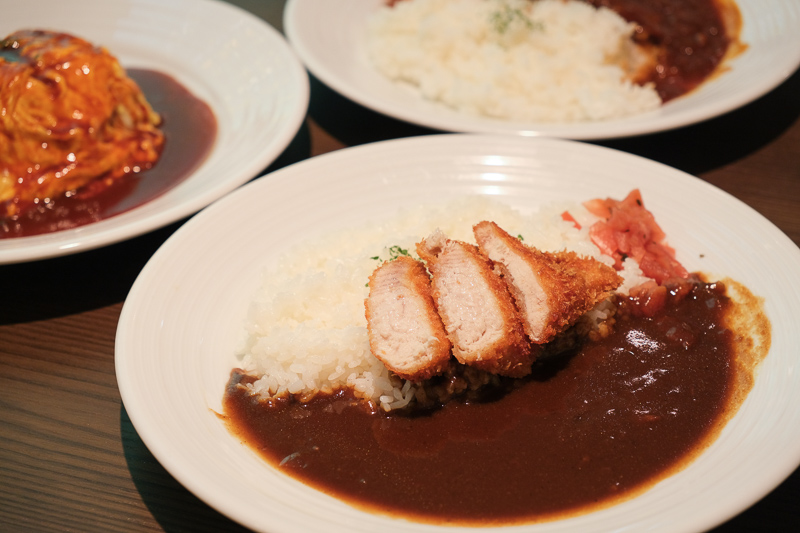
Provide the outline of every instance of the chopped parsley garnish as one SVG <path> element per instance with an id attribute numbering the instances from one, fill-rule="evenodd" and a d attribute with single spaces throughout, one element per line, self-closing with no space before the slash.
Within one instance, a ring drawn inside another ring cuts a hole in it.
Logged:
<path id="1" fill-rule="evenodd" d="M 505 34 L 512 25 L 517 22 L 521 23 L 530 31 L 543 29 L 542 23 L 531 20 L 521 9 L 512 7 L 507 3 L 503 3 L 499 9 L 491 14 L 491 22 L 496 32 L 500 34 Z"/>
<path id="2" fill-rule="evenodd" d="M 408 256 L 410 257 L 408 250 L 404 249 L 399 246 L 396 245 L 389 248 L 389 249 L 391 256 L 390 260 L 391 260 L 395 259 L 401 255 Z"/>
<path id="3" fill-rule="evenodd" d="M 399 245 L 395 245 L 388 248 L 389 254 L 388 262 L 394 260 L 401 256 L 405 256 L 412 257 L 408 250 L 403 248 Z M 373 256 L 369 259 L 376 260 L 381 260 L 381 256 Z"/>
<path id="4" fill-rule="evenodd" d="M 392 261 L 396 259 L 401 256 L 413 257 L 406 248 L 405 249 L 398 245 L 395 245 L 388 248 L 389 256 L 388 261 Z M 379 255 L 369 257 L 372 260 L 381 261 L 381 256 Z M 364 286 L 368 287 L 369 283 Z"/>

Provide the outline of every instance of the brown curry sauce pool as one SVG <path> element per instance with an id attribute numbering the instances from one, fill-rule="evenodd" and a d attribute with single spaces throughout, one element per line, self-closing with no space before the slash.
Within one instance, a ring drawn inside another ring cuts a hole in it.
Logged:
<path id="1" fill-rule="evenodd" d="M 268 403 L 250 396 L 238 383 L 254 379 L 234 369 L 224 399 L 225 418 L 230 430 L 280 470 L 315 488 L 368 511 L 389 514 L 413 520 L 443 524 L 498 525 L 556 519 L 597 509 L 633 496 L 686 465 L 712 441 L 752 387 L 753 368 L 768 350 L 768 341 L 761 356 L 741 349 L 740 335 L 727 326 L 739 311 L 725 294 L 725 285 L 698 283 L 687 297 L 670 297 L 667 307 L 651 319 L 636 313 L 637 301 L 623 299 L 613 335 L 550 360 L 525 379 L 516 381 L 491 400 L 476 402 L 452 401 L 441 408 L 412 416 L 371 411 L 345 392 L 303 403 L 287 400 Z M 769 333 L 765 316 L 753 317 L 758 330 Z M 747 308 L 760 308 L 760 302 L 751 295 Z"/>
<path id="2" fill-rule="evenodd" d="M 733 0 L 583 0 L 597 7 L 608 7 L 627 21 L 635 23 L 634 41 L 638 44 L 657 50 L 654 69 L 644 78 L 636 81 L 639 83 L 652 83 L 664 103 L 692 91 L 714 74 L 725 59 L 735 56 L 747 47 L 738 40 L 741 29 L 741 15 Z"/>

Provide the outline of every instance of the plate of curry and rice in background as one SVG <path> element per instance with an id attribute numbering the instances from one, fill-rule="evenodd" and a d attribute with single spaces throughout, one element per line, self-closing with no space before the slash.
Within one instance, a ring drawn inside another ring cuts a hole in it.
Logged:
<path id="1" fill-rule="evenodd" d="M 334 3 L 320 0 L 289 0 L 283 21 L 286 35 L 311 73 L 332 89 L 363 106 L 398 119 L 442 131 L 526 134 L 578 139 L 602 139 L 652 133 L 691 124 L 734 110 L 766 93 L 792 74 L 800 62 L 800 38 L 794 30 L 800 22 L 800 7 L 791 0 L 777 0 L 766 4 L 757 0 L 644 1 L 608 0 L 346 0 Z"/>
<path id="2" fill-rule="evenodd" d="M 14 263 L 79 252 L 137 236 L 189 216 L 264 170 L 287 146 L 299 128 L 309 103 L 307 74 L 281 35 L 267 23 L 242 10 L 223 3 L 203 0 L 161 3 L 143 0 L 57 2 L 50 0 L 34 0 L 6 6 L 0 21 L 3 125 L 0 155 L 0 263 Z"/>
<path id="3" fill-rule="evenodd" d="M 129 292 L 117 329 L 115 363 L 121 396 L 134 427 L 152 453 L 179 482 L 218 511 L 255 531 L 525 531 L 704 531 L 725 521 L 765 496 L 800 464 L 800 384 L 796 373 L 798 333 L 791 320 L 800 312 L 800 249 L 752 208 L 701 180 L 647 159 L 575 141 L 502 135 L 452 134 L 381 142 L 322 155 L 271 173 L 218 201 L 182 226 L 152 257 Z"/>

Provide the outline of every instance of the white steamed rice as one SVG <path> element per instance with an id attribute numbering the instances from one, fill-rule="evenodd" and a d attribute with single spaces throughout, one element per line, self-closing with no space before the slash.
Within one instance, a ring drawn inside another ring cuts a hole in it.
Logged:
<path id="1" fill-rule="evenodd" d="M 525 216 L 509 207 L 483 197 L 467 197 L 444 206 L 409 209 L 382 224 L 367 224 L 301 244 L 281 257 L 276 265 L 264 275 L 263 284 L 254 301 L 247 323 L 248 339 L 241 355 L 241 367 L 249 373 L 261 376 L 252 386 L 253 391 L 266 397 L 293 394 L 301 395 L 345 387 L 353 388 L 357 395 L 373 402 L 387 411 L 405 406 L 415 393 L 411 384 L 390 376 L 388 369 L 370 353 L 363 300 L 368 296 L 367 278 L 382 261 L 389 258 L 389 247 L 400 246 L 416 256 L 414 245 L 438 227 L 449 237 L 473 243 L 472 226 L 482 220 L 494 221 L 513 235 L 522 235 L 525 243 L 546 251 L 570 250 L 612 264 L 589 239 L 587 227 L 597 219 L 580 205 L 554 206 L 535 214 Z M 643 275 L 633 260 L 627 260 L 622 274 L 626 279 L 622 291 L 643 281 Z M 560 214 L 567 208 L 583 227 L 580 231 L 560 218 Z"/>
<path id="2" fill-rule="evenodd" d="M 635 27 L 608 8 L 598 8 L 576 0 L 404 0 L 391 7 L 382 7 L 369 19 L 366 40 L 368 54 L 376 69 L 389 78 L 416 87 L 424 97 L 470 114 L 522 121 L 560 122 L 589 121 L 623 117 L 656 109 L 662 104 L 653 86 L 639 86 L 627 80 L 623 66 L 632 59 L 633 46 L 630 39 Z"/>

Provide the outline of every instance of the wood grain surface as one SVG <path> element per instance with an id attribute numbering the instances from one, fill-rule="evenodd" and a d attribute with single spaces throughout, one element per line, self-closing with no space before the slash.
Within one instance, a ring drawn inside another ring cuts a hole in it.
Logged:
<path id="1" fill-rule="evenodd" d="M 196 498 L 169 475 L 151 455 L 135 431 L 120 400 L 114 372 L 114 340 L 117 321 L 128 290 L 148 259 L 181 222 L 126 242 L 72 256 L 17 265 L 0 266 L 0 532 L 78 531 L 129 532 L 212 532 L 245 530 Z M 716 119 L 674 131 L 599 144 L 648 157 L 701 177 L 754 207 L 800 245 L 800 73 L 796 73 L 778 88 L 746 107 Z M 375 114 L 343 98 L 312 78 L 312 98 L 307 120 L 287 150 L 266 172 L 338 148 L 386 139 L 437 133 Z M 796 472 L 754 507 L 715 529 L 715 533 L 800 531 L 800 471 Z M 234 0 L 281 30 L 283 0 Z"/>

